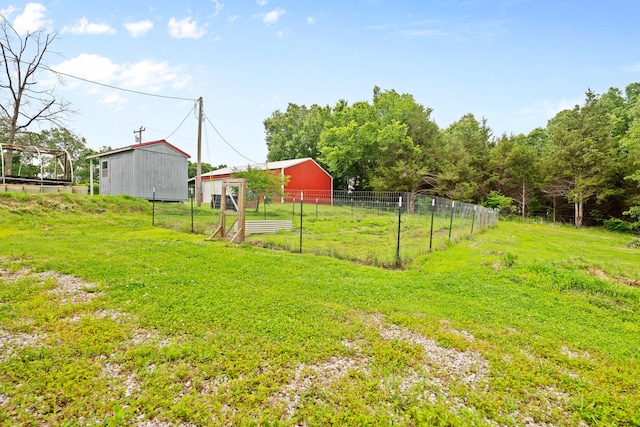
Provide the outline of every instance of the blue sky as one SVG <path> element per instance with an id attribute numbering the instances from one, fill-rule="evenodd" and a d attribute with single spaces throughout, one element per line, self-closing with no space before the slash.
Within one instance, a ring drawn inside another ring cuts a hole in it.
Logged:
<path id="1" fill-rule="evenodd" d="M 197 121 L 192 99 L 204 98 L 203 161 L 213 164 L 242 165 L 250 161 L 263 162 L 267 155 L 263 123 L 276 109 L 285 110 L 288 103 L 333 105 L 342 98 L 350 103 L 371 100 L 374 86 L 414 95 L 417 102 L 433 110 L 432 117 L 442 129 L 469 113 L 486 118 L 495 135 L 528 132 L 547 123 L 557 112 L 581 102 L 588 87 L 600 94 L 615 86 L 622 90 L 629 84 L 640 81 L 640 3 L 633 0 L 503 0 L 316 0 L 259 0 L 127 1 L 45 0 L 38 2 L 12 2 L 0 10 L 18 31 L 42 29 L 59 33 L 46 64 L 56 70 L 103 84 L 163 96 L 153 97 L 122 91 L 66 77 L 59 83 L 50 72 L 40 75 L 41 84 L 56 84 L 56 93 L 71 102 L 76 112 L 67 126 L 86 139 L 90 148 L 119 147 L 134 143 L 134 130 L 144 126 L 143 141 L 166 139 L 196 158 Z"/>

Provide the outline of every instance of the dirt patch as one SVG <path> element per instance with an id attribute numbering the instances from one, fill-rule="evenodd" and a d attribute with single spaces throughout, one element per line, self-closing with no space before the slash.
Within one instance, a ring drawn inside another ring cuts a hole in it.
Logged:
<path id="1" fill-rule="evenodd" d="M 588 359 L 592 356 L 587 352 L 586 351 L 572 350 L 565 346 L 561 348 L 561 353 L 571 359 L 577 359 L 579 358 L 584 359 Z"/>
<path id="2" fill-rule="evenodd" d="M 588 269 L 587 267 L 587 272 L 591 275 L 592 275 L 602 280 L 608 281 L 612 280 L 610 276 L 607 273 L 600 269 L 593 267 L 589 267 Z"/>
<path id="3" fill-rule="evenodd" d="M 615 282 L 620 284 L 632 286 L 636 287 L 640 287 L 640 278 L 630 278 L 621 276 L 619 277 L 613 277 L 611 276 L 601 269 L 593 267 L 588 267 L 586 271 L 589 274 L 602 280 L 610 282 Z"/>

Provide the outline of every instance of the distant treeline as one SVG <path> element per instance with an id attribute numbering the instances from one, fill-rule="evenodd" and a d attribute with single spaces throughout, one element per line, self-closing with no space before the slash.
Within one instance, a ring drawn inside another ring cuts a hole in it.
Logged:
<path id="1" fill-rule="evenodd" d="M 632 83 L 624 91 L 614 88 L 600 95 L 588 89 L 583 104 L 560 112 L 542 128 L 536 128 L 528 134 L 494 136 L 485 119 L 479 120 L 468 113 L 445 129 L 440 129 L 431 118 L 432 110 L 417 103 L 412 96 L 374 87 L 372 102 L 357 102 L 350 105 L 342 99 L 332 106 L 289 104 L 286 111 L 276 111 L 264 121 L 269 161 L 308 157 L 314 158 L 333 175 L 335 189 L 406 191 L 416 193 L 424 192 L 461 201 L 488 205 L 523 215 L 542 214 L 552 219 L 568 216 L 577 225 L 601 223 L 613 218 L 634 221 L 640 217 L 639 174 L 640 158 L 640 83 Z"/>

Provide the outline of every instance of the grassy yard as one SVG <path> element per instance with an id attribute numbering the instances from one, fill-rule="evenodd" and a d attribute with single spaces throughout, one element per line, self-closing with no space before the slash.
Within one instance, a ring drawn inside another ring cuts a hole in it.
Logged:
<path id="1" fill-rule="evenodd" d="M 416 254 L 403 270 L 388 270 L 323 256 L 267 250 L 250 244 L 236 246 L 221 242 L 205 242 L 202 235 L 150 225 L 151 204 L 132 199 L 65 195 L 0 195 L 0 425 L 126 425 L 151 426 L 250 425 L 461 425 L 497 426 L 640 425 L 640 250 L 628 247 L 633 237 L 596 230 L 578 230 L 568 227 L 506 222 L 435 252 Z M 211 211 L 200 210 L 195 220 L 205 234 Z"/>
<path id="2" fill-rule="evenodd" d="M 302 237 L 303 253 L 325 255 L 375 266 L 390 267 L 406 266 L 422 254 L 445 248 L 450 244 L 469 237 L 473 232 L 478 233 L 488 226 L 479 214 L 477 220 L 471 214 L 457 211 L 453 217 L 448 209 L 436 211 L 433 216 L 427 207 L 418 214 L 406 214 L 401 215 L 400 250 L 398 255 L 398 214 L 395 205 L 377 209 L 358 206 L 334 206 L 310 203 L 302 206 L 298 203 L 268 203 L 266 209 L 263 204 L 256 209 L 247 209 L 247 220 L 287 220 L 292 222 L 293 231 L 274 234 L 247 234 L 246 242 L 268 248 L 275 248 L 291 252 L 300 252 L 300 238 Z M 200 208 L 194 207 L 192 217 L 189 203 L 183 204 L 156 204 L 152 221 L 157 225 L 185 232 L 210 233 L 216 228 L 219 221 L 219 210 L 212 210 L 208 204 Z M 231 216 L 227 219 L 229 228 L 235 217 Z"/>

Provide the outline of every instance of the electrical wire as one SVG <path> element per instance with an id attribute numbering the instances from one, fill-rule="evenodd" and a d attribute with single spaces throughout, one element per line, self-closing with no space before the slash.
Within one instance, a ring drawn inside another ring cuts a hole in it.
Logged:
<path id="1" fill-rule="evenodd" d="M 186 120 L 191 114 L 195 109 L 195 103 L 194 105 L 190 111 L 187 114 L 175 130 L 170 134 L 166 137 L 163 139 L 167 140 L 177 132 L 185 122 Z"/>
<path id="2" fill-rule="evenodd" d="M 51 72 L 57 76 L 63 76 L 108 88 L 135 94 L 160 98 L 187 101 L 193 101 L 194 103 L 198 101 L 198 99 L 161 95 L 128 89 L 95 81 L 66 73 L 54 70 L 47 66 L 43 66 L 41 67 Z M 229 146 L 233 151 L 246 160 L 253 163 L 259 163 L 242 154 L 225 139 L 208 117 L 205 114 L 205 118 L 217 134 L 227 146 Z M 164 139 L 168 139 L 177 132 L 184 123 L 190 114 L 196 110 L 195 103 L 194 106 L 185 117 L 175 130 L 168 136 Z"/>
<path id="3" fill-rule="evenodd" d="M 240 156 L 245 159 L 252 163 L 256 164 L 259 163 L 245 156 L 241 153 L 227 141 L 226 140 L 217 129 L 206 115 L 205 114 L 205 118 L 209 123 L 218 135 L 222 140 L 226 144 L 235 152 Z"/>
<path id="4" fill-rule="evenodd" d="M 66 73 L 54 70 L 47 66 L 42 65 L 42 69 L 43 68 L 51 72 L 57 76 L 63 76 L 75 79 L 108 88 L 141 95 L 154 97 L 168 99 L 188 101 L 197 101 L 197 99 L 162 95 L 128 89 L 95 81 L 88 79 L 76 76 Z"/>
<path id="5" fill-rule="evenodd" d="M 207 131 L 207 127 L 205 125 L 204 127 L 205 141 L 205 145 L 207 153 L 207 158 L 208 162 L 211 162 L 211 158 L 209 140 Z"/>

